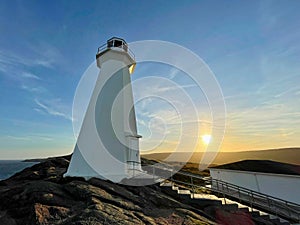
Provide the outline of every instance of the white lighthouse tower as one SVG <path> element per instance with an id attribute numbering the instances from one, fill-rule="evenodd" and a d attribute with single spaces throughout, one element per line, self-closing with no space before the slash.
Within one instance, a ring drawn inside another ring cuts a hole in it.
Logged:
<path id="1" fill-rule="evenodd" d="M 99 48 L 96 56 L 97 64 L 100 70 L 82 125 L 71 160 L 69 167 L 65 176 L 70 176 L 83 177 L 86 179 L 93 177 L 108 179 L 115 182 L 119 182 L 125 178 L 131 178 L 137 171 L 141 171 L 141 164 L 139 148 L 139 139 L 141 136 L 137 134 L 137 129 L 130 75 L 134 72 L 135 64 L 134 55 L 130 51 L 126 42 L 120 38 L 113 37 L 107 41 L 107 43 Z"/>

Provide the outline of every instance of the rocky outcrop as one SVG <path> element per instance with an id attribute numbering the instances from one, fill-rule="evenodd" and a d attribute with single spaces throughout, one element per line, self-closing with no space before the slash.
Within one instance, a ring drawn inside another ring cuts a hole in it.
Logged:
<path id="1" fill-rule="evenodd" d="M 63 178 L 63 174 L 66 172 L 69 161 L 69 157 L 60 157 L 47 160 L 35 165 L 20 172 L 8 179 L 0 182 L 0 225 L 29 225 L 33 224 L 42 225 L 54 224 L 69 225 L 128 224 L 212 224 L 215 222 L 210 221 L 204 212 L 181 202 L 164 191 L 158 185 L 154 185 L 142 187 L 136 187 L 117 184 L 107 181 L 94 178 L 87 181 L 81 178 Z"/>

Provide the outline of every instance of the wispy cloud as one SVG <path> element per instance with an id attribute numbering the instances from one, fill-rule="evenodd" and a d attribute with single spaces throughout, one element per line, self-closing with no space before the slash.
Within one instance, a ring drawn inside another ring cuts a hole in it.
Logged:
<path id="1" fill-rule="evenodd" d="M 170 85 L 170 83 L 164 83 L 164 80 L 162 80 L 162 83 L 158 84 L 158 83 L 151 85 L 145 85 L 137 87 L 135 87 L 135 91 L 137 95 L 140 95 L 142 93 L 143 96 L 155 96 L 159 94 L 173 94 L 178 92 L 178 90 L 192 88 L 197 87 L 197 85 L 195 84 L 188 84 L 184 85 L 174 84 Z M 171 92 L 173 93 L 170 93 Z"/>
<path id="2" fill-rule="evenodd" d="M 72 117 L 65 113 L 60 111 L 54 107 L 41 102 L 39 100 L 35 99 L 35 103 L 41 108 L 35 108 L 35 111 L 42 112 L 40 111 L 48 113 L 50 115 L 51 115 L 64 118 L 72 121 Z"/>
<path id="3" fill-rule="evenodd" d="M 0 72 L 5 75 L 11 78 L 18 79 L 29 79 L 27 78 L 39 80 L 41 79 L 38 75 L 27 72 L 35 67 L 54 68 L 54 66 L 62 63 L 64 58 L 58 49 L 55 47 L 46 43 L 40 42 L 42 43 L 35 43 L 35 45 L 30 45 L 25 51 L 19 52 L 15 52 L 3 50 L 0 51 Z"/>
<path id="4" fill-rule="evenodd" d="M 26 85 L 22 84 L 21 87 L 22 89 L 28 91 L 28 92 L 37 93 L 43 93 L 47 92 L 47 89 L 43 88 L 45 87 L 40 86 L 30 87 Z"/>
<path id="5" fill-rule="evenodd" d="M 1 66 L 3 66 L 8 70 L 4 70 L 7 72 L 12 72 L 16 70 L 17 69 L 21 71 L 24 69 L 24 66 L 28 67 L 32 67 L 40 65 L 47 65 L 47 63 L 43 62 L 45 60 L 38 59 L 38 55 L 37 57 L 36 55 L 37 59 L 31 57 L 27 55 L 21 55 L 14 52 L 6 51 L 1 51 L 0 54 L 0 62 Z"/>
<path id="6" fill-rule="evenodd" d="M 300 124 L 300 113 L 295 112 L 293 108 L 293 104 L 297 104 L 297 100 L 293 99 L 289 101 L 285 101 L 284 104 L 280 103 L 276 103 L 272 101 L 250 108 L 235 110 L 235 112 L 228 113 L 227 118 L 228 124 L 227 137 L 235 137 L 240 144 L 244 143 L 246 145 L 256 147 L 263 143 L 265 145 L 267 142 L 270 146 L 274 143 L 281 144 L 286 142 L 289 145 L 293 145 L 297 137 L 298 124 Z"/>
<path id="7" fill-rule="evenodd" d="M 285 95 L 293 93 L 298 93 L 296 92 L 300 89 L 299 88 L 297 85 L 296 87 L 292 87 L 274 96 L 275 98 L 279 98 Z"/>
<path id="8" fill-rule="evenodd" d="M 42 79 L 38 76 L 34 74 L 28 72 L 24 72 L 20 75 L 24 78 L 26 78 L 40 80 Z"/>
<path id="9" fill-rule="evenodd" d="M 49 136 L 35 135 L 34 134 L 30 135 L 23 136 L 9 135 L 3 136 L 0 138 L 5 139 L 19 141 L 35 141 L 39 140 L 44 141 L 53 141 L 53 138 Z"/>
<path id="10" fill-rule="evenodd" d="M 181 71 L 176 68 L 172 68 L 169 73 L 168 78 L 170 79 L 174 79 Z"/>
<path id="11" fill-rule="evenodd" d="M 56 65 L 60 65 L 63 61 L 64 63 L 64 58 L 60 51 L 54 46 L 46 42 L 38 42 L 33 45 L 31 44 L 29 48 L 32 52 L 35 57 L 31 60 L 31 62 L 33 65 L 42 66 L 48 68 L 52 68 Z"/>
<path id="12" fill-rule="evenodd" d="M 9 139 L 21 141 L 29 141 L 32 139 L 30 137 L 24 136 L 16 136 L 8 135 L 4 137 L 7 139 Z"/>
<path id="13" fill-rule="evenodd" d="M 0 51 L 0 70 L 2 73 L 2 74 L 10 76 L 15 75 L 16 69 L 18 69 L 20 67 L 21 63 L 16 56 L 11 54 L 12 53 L 3 52 L 5 51 Z"/>

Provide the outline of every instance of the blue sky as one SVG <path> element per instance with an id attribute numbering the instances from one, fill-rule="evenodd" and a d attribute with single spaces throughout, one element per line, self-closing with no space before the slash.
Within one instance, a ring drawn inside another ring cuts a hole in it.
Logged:
<path id="1" fill-rule="evenodd" d="M 300 124 L 300 64 L 300 24 L 300 1 L 171 1 L 0 1 L 0 8 L 0 136 L 0 159 L 7 159 L 41 157 L 66 154 L 72 152 L 75 141 L 72 129 L 72 102 L 76 87 L 83 73 L 94 60 L 97 48 L 112 36 L 119 36 L 130 42 L 142 40 L 161 40 L 173 42 L 188 48 L 200 56 L 208 65 L 214 73 L 219 82 L 223 92 L 227 109 L 227 129 L 221 151 L 232 151 L 299 146 Z M 134 76 L 158 75 L 168 77 L 172 76 L 172 68 L 149 65 L 138 65 Z M 137 106 L 139 123 L 147 122 L 147 118 L 143 118 L 142 106 Z M 193 99 L 199 99 L 202 92 L 188 89 Z M 139 124 L 140 132 L 147 137 L 147 127 Z M 159 107 L 158 102 L 152 108 L 148 105 L 147 111 Z M 174 80 L 183 83 L 178 74 Z M 207 110 L 203 107 L 204 116 Z M 167 108 L 161 115 L 168 112 Z"/>

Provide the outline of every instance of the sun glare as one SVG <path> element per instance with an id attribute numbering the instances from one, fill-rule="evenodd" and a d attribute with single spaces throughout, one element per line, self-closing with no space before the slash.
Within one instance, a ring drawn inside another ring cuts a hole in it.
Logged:
<path id="1" fill-rule="evenodd" d="M 203 135 L 202 138 L 202 142 L 203 140 L 204 144 L 208 145 L 210 143 L 211 139 L 211 135 Z"/>

